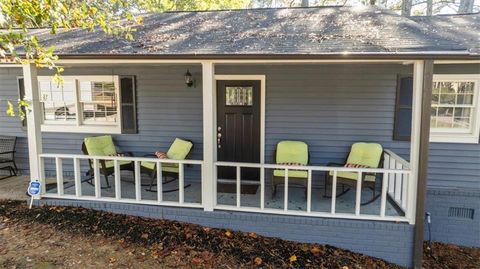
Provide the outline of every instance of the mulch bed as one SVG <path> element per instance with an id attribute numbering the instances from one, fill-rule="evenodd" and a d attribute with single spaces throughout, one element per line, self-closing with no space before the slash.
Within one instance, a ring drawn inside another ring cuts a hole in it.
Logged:
<path id="1" fill-rule="evenodd" d="M 0 218 L 28 223 L 33 222 L 52 225 L 58 230 L 80 234 L 100 234 L 106 237 L 144 246 L 150 246 L 164 250 L 189 249 L 196 251 L 207 251 L 217 256 L 223 256 L 234 259 L 241 266 L 253 267 L 298 268 L 402 268 L 379 259 L 326 245 L 304 244 L 260 236 L 254 233 L 245 233 L 228 230 L 207 228 L 197 225 L 182 223 L 174 221 L 150 219 L 91 210 L 82 208 L 45 206 L 35 207 L 30 210 L 26 207 L 25 202 L 8 201 L 0 201 Z"/>
<path id="2" fill-rule="evenodd" d="M 459 246 L 451 244 L 446 244 L 438 242 L 432 242 L 431 246 L 426 242 L 424 245 L 424 254 L 423 267 L 430 269 L 451 269 L 455 268 L 470 269 L 476 269 L 480 268 L 480 248 L 464 247 Z"/>

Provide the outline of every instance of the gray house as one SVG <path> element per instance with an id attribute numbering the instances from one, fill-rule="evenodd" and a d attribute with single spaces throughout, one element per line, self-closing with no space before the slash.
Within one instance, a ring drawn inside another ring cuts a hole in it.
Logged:
<path id="1" fill-rule="evenodd" d="M 42 183 L 42 193 L 35 197 L 39 203 L 79 206 L 135 215 L 184 221 L 209 226 L 246 231 L 298 241 L 328 244 L 375 256 L 405 266 L 420 266 L 425 226 L 424 212 L 431 212 L 432 240 L 480 247 L 480 75 L 480 14 L 430 17 L 401 17 L 389 11 L 370 8 L 325 7 L 151 14 L 146 16 L 133 41 L 118 39 L 96 32 L 74 30 L 50 36 L 46 30 L 37 30 L 44 45 L 55 45 L 60 58 L 58 64 L 65 67 L 63 85 L 51 81 L 52 73 L 34 66 L 0 63 L 0 97 L 9 101 L 25 95 L 32 109 L 24 123 L 0 113 L 0 135 L 18 136 L 16 158 L 21 172 Z M 171 154 L 178 143 L 193 145 L 175 158 Z M 146 156 L 157 151 L 167 152 L 168 159 Z M 87 148 L 97 138 L 96 152 Z M 0 111 L 6 110 L 2 101 Z"/>

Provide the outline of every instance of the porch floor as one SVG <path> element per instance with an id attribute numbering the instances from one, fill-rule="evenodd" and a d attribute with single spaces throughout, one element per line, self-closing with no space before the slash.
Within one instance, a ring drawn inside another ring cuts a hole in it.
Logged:
<path id="1" fill-rule="evenodd" d="M 331 206 L 331 198 L 324 197 L 324 191 L 323 186 L 312 187 L 311 212 L 330 212 Z M 288 210 L 306 211 L 307 203 L 304 189 L 290 186 L 288 196 Z M 184 203 L 201 203 L 201 185 L 200 180 L 185 180 L 184 199 Z M 356 191 L 353 189 L 342 196 L 336 198 L 336 213 L 355 213 L 355 209 Z M 272 192 L 271 187 L 267 185 L 265 188 L 265 208 L 274 209 L 283 209 L 284 205 L 284 190 L 283 186 L 279 186 L 275 197 L 272 197 Z M 122 198 L 131 199 L 135 199 L 135 188 L 133 176 L 129 173 L 122 172 L 121 181 L 121 194 Z M 256 191 L 251 194 L 241 194 L 240 200 L 242 207 L 251 207 L 260 208 L 260 185 Z M 157 198 L 157 192 L 148 191 L 150 180 L 147 176 L 142 175 L 142 182 L 145 186 L 141 186 L 141 200 L 150 201 L 155 201 Z M 217 205 L 223 205 L 236 206 L 236 193 L 219 192 L 217 196 Z M 380 209 L 380 197 L 370 204 L 361 206 L 361 214 L 379 215 Z M 110 188 L 105 188 L 101 189 L 101 196 L 115 198 L 115 184 L 112 176 L 110 178 Z M 82 184 L 82 196 L 95 196 L 95 191 L 94 186 L 85 181 Z M 179 191 L 163 192 L 163 201 L 179 202 Z M 64 194 L 75 195 L 75 189 L 73 181 L 68 179 L 64 179 Z M 397 211 L 391 202 L 387 198 L 386 211 L 386 216 L 402 216 Z M 50 178 L 47 182 L 47 193 L 57 193 L 56 181 Z M 163 190 L 171 190 L 178 189 L 178 180 L 163 185 Z M 372 191 L 365 188 L 362 192 L 362 202 L 371 199 L 372 195 Z M 102 176 L 101 181 L 102 187 L 106 186 L 105 180 Z M 247 185 L 241 185 L 242 190 Z M 156 191 L 156 185 L 152 188 Z M 236 189 L 233 184 L 232 189 Z"/>

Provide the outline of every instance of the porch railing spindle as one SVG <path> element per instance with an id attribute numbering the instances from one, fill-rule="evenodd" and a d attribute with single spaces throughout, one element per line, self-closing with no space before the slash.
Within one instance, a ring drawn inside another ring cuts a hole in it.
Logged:
<path id="1" fill-rule="evenodd" d="M 387 194 L 388 188 L 387 190 L 388 184 L 388 180 L 389 176 L 387 175 L 390 173 L 384 173 L 382 179 L 382 188 L 381 193 L 380 216 L 383 217 L 385 216 L 386 206 L 386 200 Z"/>
<path id="2" fill-rule="evenodd" d="M 184 165 L 185 164 L 181 163 L 179 165 L 179 203 L 182 204 L 184 203 L 184 190 L 185 192 L 184 185 Z"/>
<path id="3" fill-rule="evenodd" d="M 101 196 L 100 173 L 99 164 L 99 160 L 97 159 L 93 159 L 94 178 L 95 197 L 98 198 L 102 197 Z"/>
<path id="4" fill-rule="evenodd" d="M 393 174 L 389 176 L 389 193 L 393 196 L 395 192 L 395 175 Z M 390 157 L 389 160 L 389 164 L 388 168 L 391 169 L 395 169 L 396 165 L 396 161 L 395 159 Z"/>
<path id="5" fill-rule="evenodd" d="M 115 198 L 118 200 L 122 199 L 121 198 L 121 181 L 120 177 L 121 175 L 120 168 L 118 160 L 114 160 L 114 172 L 115 190 Z"/>
<path id="6" fill-rule="evenodd" d="M 397 202 L 401 201 L 401 197 L 402 185 L 401 187 L 402 181 L 402 174 L 396 173 L 395 176 L 395 190 L 394 197 Z M 403 168 L 402 164 L 397 162 L 395 168 L 400 170 Z"/>
<path id="7" fill-rule="evenodd" d="M 74 173 L 75 189 L 75 194 L 78 198 L 79 197 L 82 195 L 82 188 L 80 164 L 80 159 L 78 158 L 73 158 Z"/>
<path id="8" fill-rule="evenodd" d="M 284 211 L 288 211 L 288 176 L 289 170 L 287 169 L 285 169 L 285 173 L 284 192 Z"/>
<path id="9" fill-rule="evenodd" d="M 163 200 L 163 191 L 162 180 L 163 182 L 162 175 L 162 163 L 158 161 L 157 162 L 156 166 L 157 168 L 156 174 L 157 178 L 156 177 L 157 185 L 157 200 L 160 204 Z"/>
<path id="10" fill-rule="evenodd" d="M 408 174 L 402 174 L 401 177 L 402 187 L 401 202 L 402 206 L 404 209 L 406 208 L 407 198 L 408 178 L 409 180 Z"/>
<path id="11" fill-rule="evenodd" d="M 261 168 L 260 169 L 260 186 L 261 190 L 260 195 L 260 207 L 263 211 L 265 203 L 265 168 L 263 167 Z"/>
<path id="12" fill-rule="evenodd" d="M 336 199 L 337 181 L 337 172 L 335 169 L 333 172 L 332 184 L 331 199 L 331 214 L 335 214 L 336 208 Z M 326 173 L 329 173 L 329 171 L 326 171 Z M 327 182 L 324 183 L 327 184 Z"/>
<path id="13" fill-rule="evenodd" d="M 55 159 L 56 167 L 56 171 L 57 187 L 57 191 L 58 195 L 62 196 L 64 193 L 64 188 L 63 184 L 64 180 L 63 175 L 63 163 L 61 158 L 57 157 Z"/>
<path id="14" fill-rule="evenodd" d="M 240 195 L 241 191 L 240 192 L 241 185 L 240 180 L 241 182 L 241 170 L 240 166 L 236 166 L 236 204 L 237 208 L 240 208 L 241 204 L 241 199 Z"/>
<path id="15" fill-rule="evenodd" d="M 362 171 L 359 171 L 358 174 L 357 182 L 356 187 L 356 198 L 355 211 L 355 215 L 358 216 L 360 215 L 361 198 L 362 186 Z"/>
<path id="16" fill-rule="evenodd" d="M 307 192 L 307 212 L 311 213 L 311 201 L 312 183 L 312 171 L 310 168 L 308 171 Z"/>
<path id="17" fill-rule="evenodd" d="M 140 201 L 141 199 L 141 176 L 140 165 L 139 161 L 134 161 L 134 174 L 135 180 L 135 197 L 136 201 Z"/>

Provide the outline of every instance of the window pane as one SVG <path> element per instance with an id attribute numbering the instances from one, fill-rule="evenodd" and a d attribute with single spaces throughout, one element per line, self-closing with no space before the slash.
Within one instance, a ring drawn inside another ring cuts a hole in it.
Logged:
<path id="1" fill-rule="evenodd" d="M 447 107 L 441 107 L 439 108 L 438 109 L 438 115 L 436 119 L 437 123 L 438 124 L 436 124 L 438 128 L 448 128 L 452 127 L 453 123 L 453 108 Z"/>
<path id="2" fill-rule="evenodd" d="M 473 95 L 471 94 L 459 94 L 457 98 L 457 104 L 462 105 L 462 104 L 469 105 L 473 104 Z"/>
<path id="3" fill-rule="evenodd" d="M 441 94 L 440 97 L 440 104 L 455 104 L 456 97 L 455 94 Z"/>
<path id="4" fill-rule="evenodd" d="M 229 106 L 252 106 L 253 102 L 253 87 L 226 87 L 226 105 Z"/>
<path id="5" fill-rule="evenodd" d="M 40 81 L 39 85 L 41 94 L 40 98 L 42 103 L 43 111 L 43 119 L 49 121 L 75 121 L 76 119 L 75 85 L 75 81 L 64 81 L 61 85 L 55 82 L 49 81 Z"/>
<path id="6" fill-rule="evenodd" d="M 80 102 L 82 103 L 83 119 L 85 123 L 100 122 L 117 122 L 117 101 L 114 82 L 109 81 L 80 81 Z"/>
<path id="7" fill-rule="evenodd" d="M 462 93 L 473 94 L 474 92 L 474 82 L 458 82 L 458 93 Z"/>
<path id="8" fill-rule="evenodd" d="M 454 119 L 454 123 L 453 128 L 466 129 L 468 129 L 470 125 L 469 123 L 470 119 L 469 117 L 455 117 Z"/>

